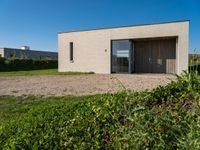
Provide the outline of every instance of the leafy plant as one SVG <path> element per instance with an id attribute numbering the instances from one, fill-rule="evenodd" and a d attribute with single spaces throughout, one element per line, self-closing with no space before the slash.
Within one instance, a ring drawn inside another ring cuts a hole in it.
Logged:
<path id="1" fill-rule="evenodd" d="M 42 60 L 26 59 L 21 59 L 13 57 L 13 58 L 4 59 L 6 58 L 0 58 L 0 71 L 12 71 L 29 70 L 46 69 L 48 69 L 57 68 L 58 64 L 58 61 L 56 60 Z"/>
<path id="2" fill-rule="evenodd" d="M 195 150 L 200 148 L 200 97 L 199 93 L 200 89 L 200 76 L 195 72 L 188 73 L 186 72 L 181 75 L 176 77 L 171 83 L 164 87 L 158 87 L 152 91 L 136 92 L 128 92 L 126 91 L 113 94 L 106 94 L 82 97 L 54 97 L 50 98 L 18 97 L 2 97 L 0 102 L 1 111 L 6 110 L 0 114 L 3 119 L 0 124 L 0 145 L 1 149 L 191 149 Z M 15 101 L 14 108 L 4 109 L 9 106 Z"/>

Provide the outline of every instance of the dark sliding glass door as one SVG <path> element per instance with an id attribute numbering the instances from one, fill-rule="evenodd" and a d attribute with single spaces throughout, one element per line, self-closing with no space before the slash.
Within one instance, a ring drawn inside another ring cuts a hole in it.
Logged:
<path id="1" fill-rule="evenodd" d="M 112 61 L 111 72 L 114 73 L 131 73 L 132 71 L 132 60 L 133 50 L 132 45 L 133 45 L 131 40 L 113 40 L 112 43 Z"/>

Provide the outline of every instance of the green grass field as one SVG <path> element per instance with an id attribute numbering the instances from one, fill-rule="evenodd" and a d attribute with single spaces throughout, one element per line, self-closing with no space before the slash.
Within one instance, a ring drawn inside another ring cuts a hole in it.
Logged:
<path id="1" fill-rule="evenodd" d="M 164 87 L 159 87 L 151 91 L 137 92 L 131 92 L 125 91 L 120 93 L 95 95 L 91 96 L 86 96 L 50 97 L 46 98 L 42 97 L 0 97 L 0 149 L 77 149 L 152 149 L 183 149 L 200 150 L 200 76 L 196 73 L 185 73 L 183 76 L 177 76 L 176 80 Z"/>
<path id="2" fill-rule="evenodd" d="M 58 70 L 56 69 L 46 69 L 42 70 L 38 70 L 24 71 L 14 71 L 4 72 L 0 72 L 0 77 L 15 76 L 26 76 L 41 75 L 75 75 L 88 74 L 92 74 L 92 72 L 87 72 L 89 73 L 85 72 L 86 73 L 82 72 L 58 72 Z"/>
<path id="3" fill-rule="evenodd" d="M 14 117 L 22 116 L 32 109 L 44 109 L 44 107 L 48 107 L 53 105 L 62 104 L 69 106 L 69 107 L 75 104 L 83 101 L 87 101 L 91 96 L 87 96 L 77 97 L 73 96 L 63 97 L 50 97 L 46 98 L 38 97 L 23 97 L 5 96 L 0 96 L 0 122 L 3 123 L 1 122 L 7 121 L 13 118 Z"/>

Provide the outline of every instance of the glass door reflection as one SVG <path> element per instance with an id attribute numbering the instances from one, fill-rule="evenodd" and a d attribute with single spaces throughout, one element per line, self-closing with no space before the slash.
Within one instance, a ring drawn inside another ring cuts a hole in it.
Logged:
<path id="1" fill-rule="evenodd" d="M 130 40 L 115 40 L 113 41 L 112 42 L 112 64 L 111 69 L 112 73 L 131 73 L 131 69 L 130 65 L 133 63 L 131 63 L 131 59 L 132 41 Z"/>

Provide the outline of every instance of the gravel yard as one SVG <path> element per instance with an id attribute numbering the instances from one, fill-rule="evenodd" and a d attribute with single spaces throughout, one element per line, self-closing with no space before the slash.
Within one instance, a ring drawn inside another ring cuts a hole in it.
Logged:
<path id="1" fill-rule="evenodd" d="M 156 87 L 160 85 L 164 85 L 168 83 L 173 76 L 169 75 L 161 74 L 114 74 L 110 75 L 100 74 L 91 74 L 89 75 L 53 75 L 35 76 L 13 77 L 0 77 L 0 95 L 11 95 L 20 96 L 24 95 L 45 96 L 53 96 L 76 95 L 88 95 L 101 93 L 116 92 L 124 89 L 125 88 L 129 90 L 141 91 L 147 89 L 151 89 Z"/>

